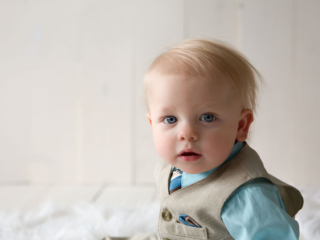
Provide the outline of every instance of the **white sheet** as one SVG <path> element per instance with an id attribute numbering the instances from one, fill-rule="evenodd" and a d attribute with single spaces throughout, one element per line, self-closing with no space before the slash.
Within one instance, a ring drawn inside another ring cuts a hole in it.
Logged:
<path id="1" fill-rule="evenodd" d="M 153 203 L 136 206 L 136 208 L 120 207 L 113 208 L 106 206 L 81 202 L 70 205 L 62 205 L 49 201 L 44 203 L 36 209 L 24 213 L 16 211 L 12 211 L 8 212 L 0 211 L 0 239 L 29 240 L 55 240 L 59 239 L 68 240 L 99 240 L 106 236 L 122 237 L 123 236 L 131 236 L 143 233 L 155 233 L 157 228 L 158 215 L 160 203 Z M 300 225 L 301 239 L 308 240 L 320 239 L 320 188 L 301 186 L 299 188 L 304 196 L 305 202 L 303 209 L 297 214 L 296 219 Z"/>

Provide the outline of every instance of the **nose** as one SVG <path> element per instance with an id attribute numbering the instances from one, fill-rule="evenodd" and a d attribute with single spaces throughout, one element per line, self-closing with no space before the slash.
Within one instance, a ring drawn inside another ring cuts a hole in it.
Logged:
<path id="1" fill-rule="evenodd" d="M 195 141 L 196 140 L 199 138 L 199 135 L 197 130 L 195 126 L 191 125 L 190 123 L 186 123 L 182 125 L 181 125 L 179 130 L 178 137 L 179 140 Z"/>

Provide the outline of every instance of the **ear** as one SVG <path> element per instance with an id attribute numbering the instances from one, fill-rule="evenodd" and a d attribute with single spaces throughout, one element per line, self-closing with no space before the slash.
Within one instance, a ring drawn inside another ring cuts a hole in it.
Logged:
<path id="1" fill-rule="evenodd" d="M 248 135 L 249 128 L 254 119 L 253 117 L 253 113 L 251 109 L 246 109 L 241 112 L 240 119 L 238 124 L 237 141 L 242 142 L 246 140 Z"/>
<path id="2" fill-rule="evenodd" d="M 150 113 L 147 113 L 146 115 L 148 119 L 151 126 L 152 126 L 152 122 Z"/>

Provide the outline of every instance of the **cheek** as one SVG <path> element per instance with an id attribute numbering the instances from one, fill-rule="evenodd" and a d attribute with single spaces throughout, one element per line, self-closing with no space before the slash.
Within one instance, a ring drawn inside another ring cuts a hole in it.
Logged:
<path id="1" fill-rule="evenodd" d="M 237 134 L 238 124 L 236 121 L 229 121 L 224 124 L 223 125 L 219 130 L 219 135 L 223 142 L 224 140 L 225 142 L 226 145 L 226 142 L 230 142 L 234 143 L 236 139 Z"/>
<path id="2" fill-rule="evenodd" d="M 227 158 L 231 151 L 233 147 L 235 139 L 235 134 L 230 131 L 230 129 L 225 129 L 222 131 L 218 131 L 207 135 L 205 141 L 203 142 L 204 144 L 205 151 L 213 158 L 222 160 Z"/>
<path id="3" fill-rule="evenodd" d="M 163 131 L 154 131 L 153 134 L 153 138 L 155 146 L 156 149 L 161 158 L 166 159 L 173 153 L 174 149 L 174 143 L 172 138 L 167 134 Z"/>
<path id="4" fill-rule="evenodd" d="M 213 151 L 218 151 L 219 149 L 223 149 L 226 144 L 227 144 L 228 140 L 228 139 L 225 134 L 223 134 L 219 132 L 216 132 L 212 134 L 208 134 L 205 139 L 204 143 L 207 149 Z"/>

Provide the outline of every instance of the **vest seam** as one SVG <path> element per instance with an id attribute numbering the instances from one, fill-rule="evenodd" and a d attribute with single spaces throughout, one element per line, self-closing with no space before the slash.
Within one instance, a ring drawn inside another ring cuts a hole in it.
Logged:
<path id="1" fill-rule="evenodd" d="M 224 240 L 227 236 L 228 234 L 232 237 L 230 233 L 226 227 L 227 231 L 226 233 L 223 237 L 222 240 Z"/>
<path id="2" fill-rule="evenodd" d="M 253 177 L 244 166 L 240 163 L 238 159 L 235 159 L 237 163 L 241 166 L 241 168 L 245 170 L 248 175 L 252 178 L 253 178 Z"/>

